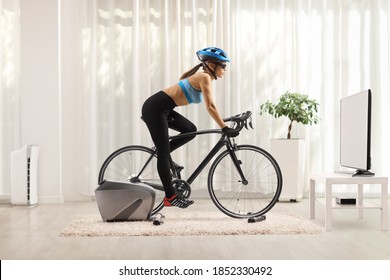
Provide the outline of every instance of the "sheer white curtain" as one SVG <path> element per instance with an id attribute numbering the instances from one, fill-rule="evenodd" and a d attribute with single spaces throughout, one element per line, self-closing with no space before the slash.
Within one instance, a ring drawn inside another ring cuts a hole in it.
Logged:
<path id="1" fill-rule="evenodd" d="M 18 147 L 19 142 L 20 126 L 19 111 L 20 113 L 19 86 L 19 38 L 20 34 L 19 25 L 19 1 L 9 0 L 0 0 L 0 195 L 8 195 L 9 191 L 10 171 L 9 167 L 10 163 L 10 152 Z"/>
<path id="2" fill-rule="evenodd" d="M 96 174 L 105 157 L 117 148 L 125 145 L 138 144 L 152 145 L 149 133 L 140 118 L 142 105 L 145 99 L 154 93 L 177 82 L 182 73 L 197 64 L 196 50 L 210 45 L 214 45 L 230 50 L 231 13 L 230 5 L 222 5 L 222 1 L 205 1 L 89 1 L 85 9 L 87 13 L 86 26 L 83 31 L 85 58 L 85 77 L 88 102 L 88 122 L 90 142 L 91 182 L 96 181 Z M 209 138 L 200 137 L 186 147 L 177 151 L 174 156 L 180 164 L 184 164 L 188 172 L 193 171 L 201 156 L 205 156 L 211 142 Z M 230 97 L 234 89 L 229 87 L 232 74 L 227 74 L 224 80 L 217 81 L 215 89 L 217 102 L 223 115 L 229 115 L 240 111 L 239 95 Z M 200 105 L 177 109 L 194 122 L 200 129 L 215 126 L 207 115 L 206 109 Z M 204 178 L 199 181 L 205 186 L 206 182 Z M 254 110 L 253 106 L 244 109 Z M 185 162 L 190 157 L 191 161 Z"/>
<path id="3" fill-rule="evenodd" d="M 243 131 L 238 141 L 255 144 L 268 149 L 270 138 L 286 136 L 287 120 L 259 117 L 257 113 L 259 105 L 269 99 L 275 100 L 287 90 L 301 92 L 319 100 L 321 123 L 312 127 L 295 126 L 292 136 L 305 138 L 307 147 L 306 173 L 315 170 L 331 171 L 338 169 L 339 105 L 340 98 L 368 88 L 372 89 L 373 95 L 372 168 L 375 172 L 388 174 L 390 170 L 388 145 L 390 133 L 388 124 L 390 103 L 389 98 L 390 42 L 390 6 L 388 1 L 334 1 L 312 0 L 289 1 L 253 0 L 178 0 L 174 1 L 148 0 L 116 0 L 108 1 L 91 0 L 84 2 L 85 22 L 82 32 L 84 56 L 84 72 L 87 126 L 90 182 L 94 186 L 99 168 L 105 157 L 115 149 L 125 145 L 136 144 L 152 145 L 148 132 L 139 117 L 143 101 L 152 94 L 176 82 L 182 73 L 196 64 L 195 50 L 211 45 L 221 47 L 227 51 L 232 61 L 224 78 L 214 83 L 216 102 L 223 116 L 250 110 L 254 113 L 255 131 Z M 185 166 L 188 175 L 215 140 L 203 136 L 197 138 L 186 147 L 174 153 L 175 160 Z M 215 126 L 202 105 L 177 109 L 202 129 Z M 194 183 L 195 188 L 206 189 L 206 181 L 204 176 Z"/>
<path id="4" fill-rule="evenodd" d="M 270 138 L 284 137 L 288 121 L 257 116 L 257 107 L 268 99 L 276 100 L 286 90 L 299 91 L 319 100 L 321 120 L 320 124 L 312 127 L 295 126 L 293 136 L 306 138 L 307 149 L 306 174 L 313 170 L 333 171 L 338 168 L 339 126 L 339 98 L 371 87 L 373 93 L 372 168 L 376 173 L 389 174 L 390 106 L 389 94 L 390 46 L 390 3 L 385 0 L 364 1 L 279 0 L 84 0 L 77 3 L 82 10 L 83 25 L 79 28 L 82 39 L 84 84 L 83 95 L 84 112 L 79 117 L 85 132 L 79 142 L 87 153 L 86 170 L 86 189 L 80 192 L 93 193 L 99 168 L 106 156 L 120 146 L 135 144 L 152 145 L 148 132 L 139 117 L 143 101 L 153 93 L 176 82 L 182 73 L 197 63 L 195 51 L 206 46 L 219 46 L 227 51 L 232 60 L 225 77 L 214 83 L 216 103 L 224 116 L 247 110 L 254 111 L 255 130 L 242 133 L 238 141 L 252 143 L 268 149 Z M 9 194 L 9 153 L 20 146 L 20 96 L 19 91 L 20 61 L 20 6 L 18 0 L 0 0 L 0 195 Z M 202 135 L 174 154 L 176 161 L 186 166 L 187 174 L 191 172 L 215 140 Z M 202 104 L 178 109 L 201 129 L 215 126 Z M 194 182 L 194 188 L 205 189 L 206 181 L 205 176 Z"/>

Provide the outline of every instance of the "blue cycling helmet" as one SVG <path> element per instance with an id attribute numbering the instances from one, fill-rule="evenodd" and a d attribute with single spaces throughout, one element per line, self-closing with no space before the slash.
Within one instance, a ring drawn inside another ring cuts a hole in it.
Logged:
<path id="1" fill-rule="evenodd" d="M 209 47 L 198 51 L 196 53 L 200 61 L 203 62 L 209 60 L 214 60 L 226 62 L 230 62 L 230 60 L 227 55 L 226 52 L 219 48 L 213 47 Z"/>

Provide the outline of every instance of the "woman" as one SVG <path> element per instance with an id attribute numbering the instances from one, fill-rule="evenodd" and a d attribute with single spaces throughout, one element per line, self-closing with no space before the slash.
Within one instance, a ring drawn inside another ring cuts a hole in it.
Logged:
<path id="1" fill-rule="evenodd" d="M 220 115 L 214 101 L 212 91 L 212 81 L 218 78 L 222 78 L 225 72 L 226 63 L 230 61 L 227 55 L 223 50 L 213 47 L 200 50 L 196 53 L 201 63 L 196 66 L 182 75 L 178 83 L 168 88 L 153 95 L 146 100 L 142 108 L 142 116 L 148 128 L 154 143 L 157 149 L 157 167 L 159 175 L 165 190 L 164 206 L 176 206 L 181 208 L 185 208 L 192 204 L 193 201 L 176 195 L 175 191 L 172 185 L 172 177 L 170 169 L 171 158 L 170 153 L 195 137 L 189 137 L 169 141 L 168 128 L 184 133 L 193 132 L 197 130 L 196 126 L 190 121 L 173 109 L 177 106 L 183 106 L 195 103 L 200 103 L 203 97 L 208 112 L 222 130 L 224 134 L 230 137 L 234 137 L 239 134 L 231 128 L 227 127 Z M 200 67 L 203 67 L 203 72 L 198 72 Z"/>

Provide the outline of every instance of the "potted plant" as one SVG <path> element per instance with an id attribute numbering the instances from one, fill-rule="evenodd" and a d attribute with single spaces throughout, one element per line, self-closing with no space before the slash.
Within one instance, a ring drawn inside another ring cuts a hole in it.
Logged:
<path id="1" fill-rule="evenodd" d="M 303 188 L 305 175 L 304 171 L 305 151 L 305 144 L 304 139 L 291 138 L 291 132 L 294 121 L 305 125 L 311 125 L 319 123 L 319 117 L 317 116 L 319 104 L 316 100 L 310 99 L 307 95 L 299 93 L 292 93 L 287 91 L 280 98 L 276 104 L 268 101 L 260 105 L 260 115 L 267 113 L 276 118 L 285 117 L 289 119 L 287 133 L 287 137 L 282 139 L 271 139 L 271 153 L 277 161 L 281 169 L 283 177 L 283 187 L 280 200 L 285 200 L 296 201 L 302 198 L 303 194 Z"/>
<path id="2" fill-rule="evenodd" d="M 306 95 L 299 93 L 291 93 L 287 91 L 286 93 L 282 95 L 277 103 L 273 104 L 272 102 L 268 101 L 260 106 L 260 116 L 264 113 L 268 113 L 274 117 L 277 118 L 284 116 L 288 118 L 290 122 L 288 128 L 287 139 L 291 139 L 291 131 L 293 122 L 301 123 L 305 125 L 310 124 L 308 125 L 316 124 L 320 121 L 317 115 L 319 105 L 317 101 L 313 99 L 311 99 Z"/>

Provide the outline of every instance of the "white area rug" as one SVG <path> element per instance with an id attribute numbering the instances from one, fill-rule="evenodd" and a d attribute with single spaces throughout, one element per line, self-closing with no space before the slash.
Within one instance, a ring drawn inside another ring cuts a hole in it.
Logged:
<path id="1" fill-rule="evenodd" d="M 99 236 L 103 237 L 112 236 L 183 236 L 206 235 L 240 235 L 281 234 L 317 234 L 323 232 L 322 228 L 299 216 L 288 213 L 272 213 L 266 214 L 266 220 L 255 223 L 248 223 L 247 219 L 235 219 L 213 213 L 182 213 L 169 213 L 166 217 L 163 224 L 157 226 L 149 221 L 125 222 L 113 222 L 109 223 L 103 222 L 99 215 L 82 215 L 74 218 L 66 228 L 61 232 L 61 236 L 78 236 L 95 237 Z"/>

